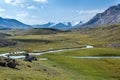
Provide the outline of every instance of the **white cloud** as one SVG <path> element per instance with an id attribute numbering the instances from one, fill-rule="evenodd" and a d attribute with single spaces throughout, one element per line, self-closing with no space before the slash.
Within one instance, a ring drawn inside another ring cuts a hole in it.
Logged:
<path id="1" fill-rule="evenodd" d="M 46 3 L 49 1 L 47 0 L 34 0 L 35 2 Z"/>
<path id="2" fill-rule="evenodd" d="M 77 10 L 75 11 L 79 14 L 76 16 L 80 16 L 76 18 L 78 18 L 78 20 L 84 21 L 82 22 L 86 22 L 96 15 L 97 13 L 101 13 L 105 11 L 105 9 L 95 9 L 91 10 Z"/>
<path id="3" fill-rule="evenodd" d="M 23 11 L 24 12 L 20 12 L 16 14 L 17 15 L 13 17 L 13 18 L 18 20 L 24 23 L 27 23 L 27 20 L 29 20 L 28 17 L 29 19 L 29 14 L 28 13 Z"/>
<path id="4" fill-rule="evenodd" d="M 37 24 L 48 23 L 46 21 L 42 20 L 40 20 L 37 16 L 31 15 L 31 16 L 26 12 L 22 12 L 17 14 L 15 19 L 16 19 L 26 24 L 33 25 L 33 24 Z"/>
<path id="5" fill-rule="evenodd" d="M 6 9 L 0 8 L 0 12 L 4 12 L 5 10 Z"/>
<path id="6" fill-rule="evenodd" d="M 24 19 L 23 23 L 24 21 L 25 23 L 30 25 L 37 24 L 42 24 L 47 23 L 47 21 L 38 19 Z"/>
<path id="7" fill-rule="evenodd" d="M 19 13 L 15 16 L 18 18 L 24 19 L 25 18 L 29 15 L 27 12 L 23 12 Z"/>
<path id="8" fill-rule="evenodd" d="M 76 12 L 80 14 L 94 14 L 103 12 L 105 9 L 95 9 L 93 10 L 77 10 Z"/>
<path id="9" fill-rule="evenodd" d="M 37 2 L 38 3 L 43 3 L 41 4 L 48 3 L 48 0 L 5 0 L 5 3 L 15 6 L 21 7 L 22 8 L 33 9 L 37 9 L 37 6 L 33 5 Z M 43 7 L 42 5 L 41 10 Z"/>
<path id="10" fill-rule="evenodd" d="M 33 6 L 28 6 L 27 9 L 36 9 L 36 7 L 32 5 Z"/>
<path id="11" fill-rule="evenodd" d="M 15 0 L 5 0 L 6 3 L 10 4 Z"/>
<path id="12" fill-rule="evenodd" d="M 19 6 L 23 7 L 23 2 L 24 4 L 25 0 L 5 0 L 5 3 L 10 4 L 15 6 Z"/>

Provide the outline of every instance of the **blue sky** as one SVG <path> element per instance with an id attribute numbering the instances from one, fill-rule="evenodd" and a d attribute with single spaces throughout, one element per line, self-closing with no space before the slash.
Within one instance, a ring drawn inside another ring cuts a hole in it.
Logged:
<path id="1" fill-rule="evenodd" d="M 75 23 L 79 21 L 81 21 L 85 22 L 92 18 L 95 14 L 102 12 L 109 7 L 113 5 L 115 5 L 119 4 L 120 0 L 0 0 L 0 17 L 9 18 L 13 18 L 23 22 L 27 24 L 40 24 L 50 22 L 56 22 L 54 23 L 61 22 L 71 22 Z"/>

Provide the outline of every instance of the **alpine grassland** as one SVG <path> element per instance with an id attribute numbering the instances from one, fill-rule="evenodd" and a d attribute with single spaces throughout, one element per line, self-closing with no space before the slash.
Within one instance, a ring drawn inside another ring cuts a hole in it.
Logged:
<path id="1" fill-rule="evenodd" d="M 118 58 L 74 58 L 74 56 L 106 56 L 110 57 L 111 56 L 115 56 L 119 57 L 120 55 L 119 42 L 120 44 L 120 28 L 119 24 L 115 24 L 117 25 L 102 26 L 93 28 L 89 28 L 78 30 L 72 30 L 68 32 L 62 32 L 51 34 L 38 34 L 38 33 L 33 35 L 28 33 L 26 34 L 22 34 L 23 32 L 25 33 L 26 31 L 22 31 L 18 32 L 18 30 L 14 35 L 15 29 L 14 32 L 10 31 L 7 33 L 12 35 L 6 38 L 7 39 L 17 42 L 15 45 L 6 46 L 0 48 L 0 52 L 1 54 L 9 52 L 21 51 L 34 52 L 42 52 L 55 50 L 68 49 L 76 49 L 74 50 L 68 50 L 59 52 L 55 52 L 47 54 L 37 55 L 37 61 L 28 62 L 23 60 L 24 59 L 17 59 L 15 60 L 19 63 L 18 64 L 15 69 L 10 68 L 6 67 L 0 67 L 0 80 L 120 80 L 120 59 Z M 86 50 L 86 45 L 90 45 L 94 47 Z M 46 58 L 49 60 L 41 60 L 41 58 Z M 4 31 L 0 32 L 4 34 Z"/>

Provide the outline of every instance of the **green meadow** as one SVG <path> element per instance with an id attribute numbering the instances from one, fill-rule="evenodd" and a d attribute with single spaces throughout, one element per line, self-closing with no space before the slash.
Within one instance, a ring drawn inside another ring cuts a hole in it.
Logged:
<path id="1" fill-rule="evenodd" d="M 59 52 L 37 56 L 38 60 L 39 61 L 27 62 L 26 62 L 21 59 L 19 59 L 17 60 L 19 64 L 16 68 L 18 69 L 13 69 L 5 67 L 0 67 L 0 80 L 119 80 L 120 78 L 120 59 L 109 59 L 111 58 L 105 59 L 107 58 L 99 59 L 79 59 L 69 57 L 71 56 L 95 56 L 99 55 L 102 56 L 106 55 L 111 56 L 109 55 L 113 54 L 112 56 L 120 55 L 120 51 L 119 49 L 107 48 L 106 49 L 102 48 L 96 48 L 92 49 L 87 49 L 73 50 L 69 51 Z M 41 58 L 47 58 L 49 59 L 45 61 L 39 60 Z"/>
<path id="2" fill-rule="evenodd" d="M 17 44 L 12 46 L 5 47 L 1 47 L 0 49 L 0 53 L 19 51 L 23 51 L 24 50 L 28 52 L 40 52 L 52 50 L 67 49 L 72 49 L 77 48 L 77 50 L 74 50 L 50 53 L 51 54 L 45 54 L 37 56 L 35 56 L 39 59 L 36 61 L 30 62 L 26 62 L 22 60 L 24 59 L 17 59 L 18 64 L 15 70 L 7 67 L 0 67 L 0 80 L 120 80 L 120 59 L 109 58 L 95 59 L 88 59 L 72 58 L 72 56 L 120 56 L 120 47 L 108 46 L 110 44 L 119 44 L 120 42 L 119 31 L 120 33 L 120 27 L 118 23 L 118 25 L 114 25 L 99 27 L 87 29 L 75 30 L 67 32 L 62 33 L 50 34 L 41 34 L 43 35 L 35 34 L 34 35 L 28 34 L 21 34 L 26 31 L 15 31 L 17 30 L 9 31 L 1 31 L 1 33 L 4 33 L 9 32 L 6 34 L 10 34 L 13 36 L 10 36 L 6 39 L 10 39 L 14 41 L 17 41 Z M 86 45 L 90 45 L 95 47 L 92 49 L 80 49 L 85 47 Z M 47 58 L 49 59 L 44 61 L 42 60 L 38 60 L 41 58 Z"/>

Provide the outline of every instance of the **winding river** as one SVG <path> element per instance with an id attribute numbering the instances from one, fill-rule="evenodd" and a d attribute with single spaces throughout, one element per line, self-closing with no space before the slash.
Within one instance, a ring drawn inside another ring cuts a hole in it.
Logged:
<path id="1" fill-rule="evenodd" d="M 52 50 L 44 52 L 30 53 L 28 54 L 33 55 L 39 55 L 51 53 L 55 52 L 59 52 L 73 50 L 77 50 L 82 49 L 95 48 L 92 46 L 88 45 L 84 48 L 80 48 L 68 49 L 54 50 Z M 88 59 L 93 59 L 106 58 L 119 58 L 120 60 L 120 56 L 71 56 L 71 58 L 75 58 Z M 10 58 L 17 59 L 21 58 L 25 58 L 25 56 L 10 56 Z M 14 54 L 22 54 L 26 52 L 24 51 L 17 51 L 19 52 L 14 52 Z M 9 56 L 9 53 L 3 53 L 5 54 L 0 54 L 0 56 L 7 57 L 8 54 Z M 41 58 L 41 60 L 47 60 L 47 58 Z"/>

